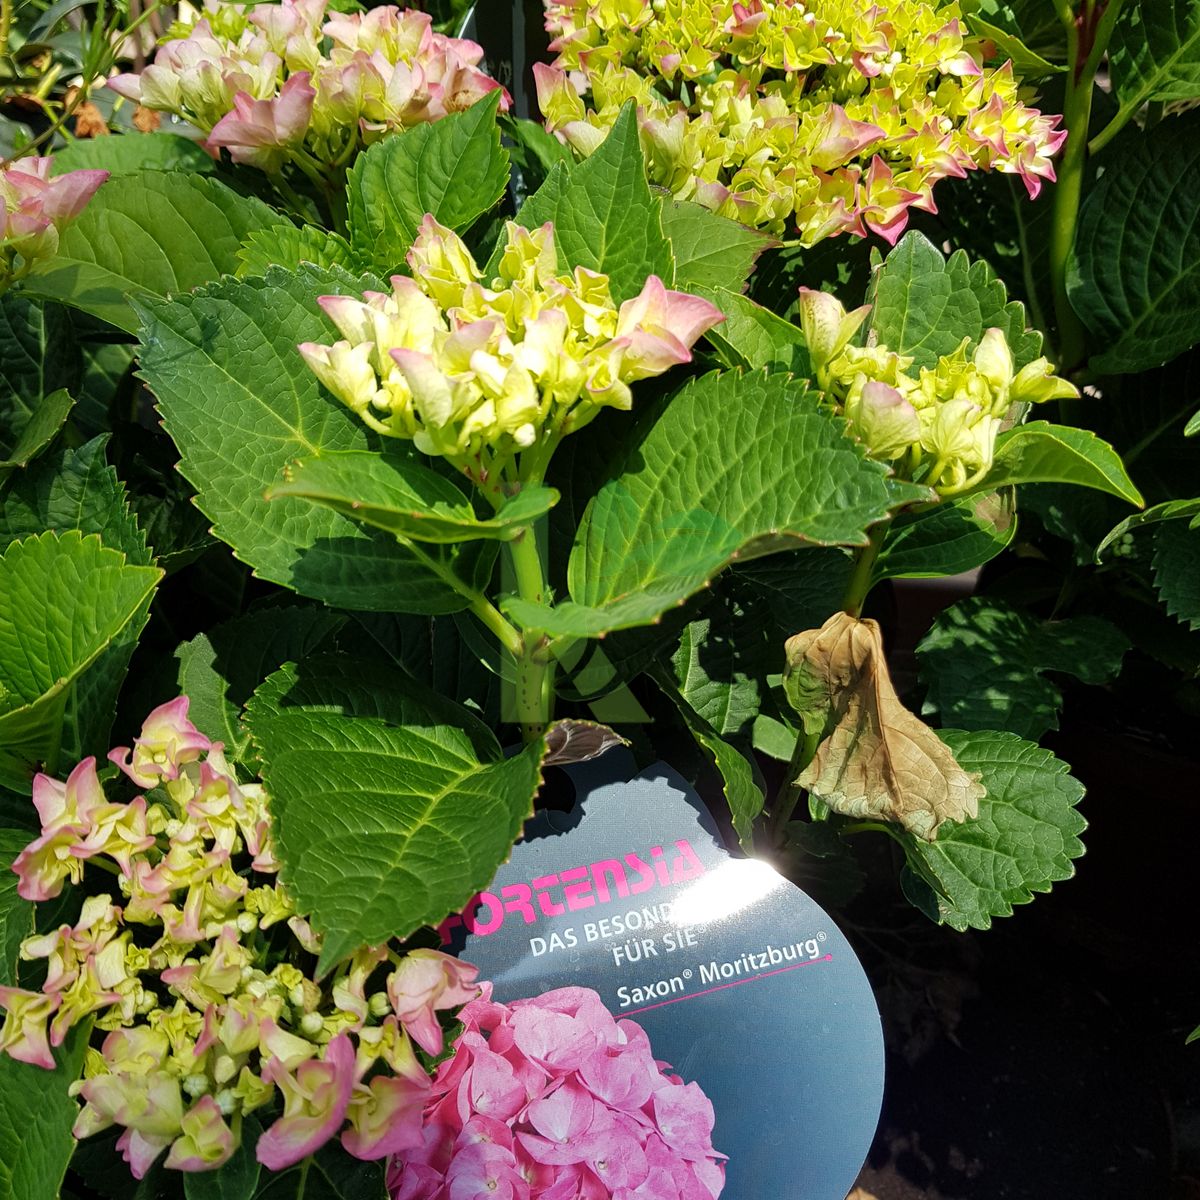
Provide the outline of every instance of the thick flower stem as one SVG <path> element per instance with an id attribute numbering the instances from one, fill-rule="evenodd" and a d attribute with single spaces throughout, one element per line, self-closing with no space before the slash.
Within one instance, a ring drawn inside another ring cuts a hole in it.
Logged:
<path id="1" fill-rule="evenodd" d="M 1060 367 L 1065 374 L 1081 366 L 1086 355 L 1085 330 L 1070 304 L 1066 285 L 1067 269 L 1076 234 L 1088 149 L 1087 142 L 1096 72 L 1105 52 L 1124 0 L 1085 0 L 1078 14 L 1067 3 L 1059 3 L 1060 18 L 1066 29 L 1068 41 L 1068 69 L 1063 123 L 1069 134 L 1057 174 L 1050 245 L 1050 267 L 1057 327 Z"/>
<path id="2" fill-rule="evenodd" d="M 524 741 L 529 742 L 541 737 L 552 716 L 554 692 L 554 664 L 544 632 L 535 628 L 523 630 L 521 648 L 516 661 L 516 718 Z M 508 545 L 515 576 L 518 596 L 531 603 L 545 604 L 549 598 L 535 527 L 527 525 Z"/>
<path id="3" fill-rule="evenodd" d="M 872 585 L 872 576 L 877 559 L 885 540 L 891 521 L 885 521 L 876 525 L 870 534 L 870 541 L 857 552 L 854 570 L 847 585 L 842 604 L 843 611 L 856 618 L 861 616 L 862 609 Z"/>

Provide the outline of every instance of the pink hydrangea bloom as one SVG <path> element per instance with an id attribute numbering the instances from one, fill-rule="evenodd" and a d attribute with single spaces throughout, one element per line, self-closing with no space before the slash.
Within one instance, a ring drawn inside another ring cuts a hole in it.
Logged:
<path id="1" fill-rule="evenodd" d="M 394 1200 L 611 1200 L 715 1200 L 724 1185 L 723 1156 L 712 1148 L 713 1107 L 699 1086 L 664 1074 L 642 1029 L 630 1020 L 616 1021 L 593 990 L 569 987 L 506 1006 L 492 1001 L 490 985 L 484 984 L 482 995 L 459 1014 L 466 1028 L 451 1058 L 441 1064 L 429 1093 L 422 1141 L 394 1157 L 387 1182 Z"/>
<path id="2" fill-rule="evenodd" d="M 181 696 L 154 709 L 147 717 L 140 734 L 134 741 L 134 748 L 118 747 L 107 756 L 139 787 L 152 788 L 162 781 L 177 779 L 181 765 L 195 761 L 212 747 L 212 743 L 188 720 L 189 697 Z"/>
<path id="3" fill-rule="evenodd" d="M 476 998 L 479 988 L 474 984 L 478 974 L 477 968 L 434 950 L 417 949 L 405 956 L 389 979 L 387 989 L 392 1008 L 413 1040 L 429 1054 L 439 1055 L 443 1048 L 443 1034 L 435 1011 L 456 1008 Z"/>

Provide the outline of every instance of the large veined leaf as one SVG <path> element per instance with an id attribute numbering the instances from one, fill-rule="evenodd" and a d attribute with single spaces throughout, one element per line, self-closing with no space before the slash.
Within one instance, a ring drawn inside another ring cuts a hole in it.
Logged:
<path id="1" fill-rule="evenodd" d="M 994 45 L 995 51 L 990 61 L 1001 67 L 1006 61 L 1011 61 L 1015 73 L 1022 79 L 1034 80 L 1066 70 L 1065 65 L 1051 62 L 1025 44 L 1020 23 L 1016 14 L 1009 5 L 991 0 L 984 0 L 976 9 L 965 14 L 968 26 L 972 33 Z"/>
<path id="2" fill-rule="evenodd" d="M 0 558 L 0 785 L 27 792 L 33 768 L 58 756 L 68 707 L 76 702 L 73 686 L 130 625 L 145 618 L 146 605 L 162 573 L 154 567 L 131 565 L 122 552 L 104 547 L 97 536 L 49 532 L 11 544 Z"/>
<path id="3" fill-rule="evenodd" d="M 913 356 L 915 367 L 934 367 L 940 356 L 951 354 L 966 338 L 976 345 L 989 327 L 998 327 L 1006 334 L 1017 370 L 1040 355 L 1042 338 L 1038 332 L 1026 329 L 1025 306 L 1007 299 L 1006 289 L 986 261 L 970 261 L 965 251 L 957 251 L 947 259 L 923 234 L 913 231 L 906 234 L 876 270 L 868 297 L 874 306 L 868 327 L 881 344 L 898 353 Z"/>
<path id="4" fill-rule="evenodd" d="M 414 455 L 388 455 L 367 451 L 342 451 L 299 461 L 286 467 L 283 480 L 273 486 L 268 496 L 297 496 L 330 508 L 360 522 L 418 542 L 446 544 L 475 539 L 511 540 L 528 524 L 545 514 L 559 498 L 555 489 L 540 487 L 524 489 L 491 518 L 478 518 L 468 498 L 454 483 L 418 461 Z"/>
<path id="5" fill-rule="evenodd" d="M 746 670 L 741 652 L 749 639 L 740 624 L 732 627 L 737 633 L 731 637 L 731 629 L 713 628 L 713 619 L 706 616 L 689 623 L 684 629 L 670 660 L 675 682 L 683 701 L 717 734 L 723 736 L 741 733 L 757 715 L 761 704 L 763 685 L 755 673 Z M 776 664 L 776 673 L 781 669 L 782 662 Z"/>
<path id="6" fill-rule="evenodd" d="M 129 506 L 127 493 L 115 470 L 106 463 L 105 448 L 110 435 L 102 434 L 76 449 L 67 449 L 44 456 L 0 491 L 0 552 L 13 541 L 53 530 L 62 533 L 74 530 L 99 536 L 104 546 L 123 552 L 130 563 L 147 566 L 153 561 L 144 537 Z"/>
<path id="7" fill-rule="evenodd" d="M 20 942 L 33 932 L 34 906 L 17 894 L 18 876 L 8 868 L 33 837 L 27 830 L 0 828 L 0 986 L 14 986 L 17 982 L 16 972 Z"/>
<path id="8" fill-rule="evenodd" d="M 223 743 L 227 757 L 234 761 L 244 761 L 249 747 L 249 735 L 241 718 L 242 708 L 260 682 L 286 662 L 304 659 L 315 652 L 328 637 L 343 625 L 345 618 L 318 605 L 263 608 L 218 625 L 176 648 L 179 690 L 191 698 L 189 717 L 204 734 Z"/>
<path id="9" fill-rule="evenodd" d="M 1116 451 L 1109 444 L 1087 430 L 1038 421 L 1019 426 L 999 436 L 991 469 L 976 490 L 985 493 L 1009 486 L 1024 483 L 1064 483 L 1096 489 L 1140 506 L 1143 501 Z"/>
<path id="10" fill-rule="evenodd" d="M 1129 641 L 1112 623 L 1089 615 L 1054 621 L 1039 621 L 1003 602 L 973 596 L 943 611 L 917 649 L 926 696 L 923 713 L 937 715 L 942 725 L 965 729 L 1003 729 L 1034 741 L 1057 726 L 1062 699 L 1058 686 L 1045 676 L 1045 672 L 1068 674 L 1090 684 L 1102 684 L 1117 674 Z"/>
<path id="11" fill-rule="evenodd" d="M 1004 732 L 943 730 L 938 732 L 964 769 L 980 773 L 987 795 L 980 801 L 978 817 L 963 823 L 943 825 L 936 842 L 928 842 L 901 834 L 911 866 L 923 887 L 905 889 L 931 917 L 958 929 L 989 929 L 993 917 L 1011 915 L 1014 905 L 1031 902 L 1034 894 L 1049 891 L 1053 883 L 1072 877 L 1072 861 L 1084 852 L 1078 836 L 1087 825 L 1076 809 L 1085 789 L 1068 773 L 1067 765 L 1033 743 Z"/>
<path id="12" fill-rule="evenodd" d="M 659 409 L 628 457 L 625 468 L 599 491 L 586 508 L 569 561 L 570 600 L 552 609 L 510 596 L 503 607 L 522 624 L 558 635 L 593 637 L 610 630 L 650 623 L 668 609 L 683 602 L 731 561 L 800 545 L 863 544 L 867 526 L 883 518 L 896 498 L 883 466 L 865 458 L 859 445 L 845 435 L 843 422 L 827 413 L 803 384 L 783 375 L 714 373 L 688 383 Z"/>
<path id="13" fill-rule="evenodd" d="M 263 777 L 272 799 L 282 879 L 298 906 L 324 935 L 321 969 L 329 967 L 361 945 L 407 936 L 423 925 L 436 924 L 488 884 L 532 811 L 544 747 L 541 741 L 506 759 L 488 729 L 465 709 L 425 689 L 400 672 L 370 662 L 327 657 L 285 667 L 257 691 L 247 707 L 247 721 L 261 757 Z"/>
<path id="14" fill-rule="evenodd" d="M 1153 564 L 1155 585 L 1161 599 L 1169 614 L 1194 629 L 1200 629 L 1200 531 L 1180 521 L 1170 521 L 1156 533 Z"/>
<path id="15" fill-rule="evenodd" d="M 359 156 L 348 182 L 350 241 L 355 250 L 385 271 L 401 266 L 426 213 L 432 213 L 441 224 L 461 232 L 501 200 L 509 179 L 509 155 L 501 145 L 497 115 L 500 92 L 496 91 L 466 110 L 435 122 L 419 124 L 380 141 Z"/>
<path id="16" fill-rule="evenodd" d="M 725 366 L 788 372 L 807 377 L 811 371 L 810 357 L 801 330 L 788 321 L 746 297 L 719 286 L 700 289 L 702 294 L 724 314 L 725 320 L 705 335 L 716 351 L 718 357 Z"/>
<path id="17" fill-rule="evenodd" d="M 665 203 L 662 209 L 663 230 L 670 242 L 675 262 L 674 286 L 680 290 L 693 292 L 701 288 L 722 288 L 738 294 L 743 289 L 758 257 L 764 250 L 775 244 L 774 239 L 691 202 L 674 201 Z"/>
<path id="18" fill-rule="evenodd" d="M 84 310 L 131 333 L 138 327 L 130 299 L 186 293 L 239 268 L 238 249 L 251 233 L 286 220 L 258 199 L 242 196 L 214 179 L 177 171 L 147 170 L 111 179 L 101 188 L 80 217 L 62 232 L 58 254 L 40 265 L 27 280 L 27 289 Z"/>
<path id="19" fill-rule="evenodd" d="M 1004 489 L 937 505 L 931 509 L 901 515 L 890 526 L 874 570 L 875 583 L 890 578 L 932 578 L 958 574 L 978 567 L 1000 554 L 1014 539 L 1017 523 L 1013 489 Z"/>
<path id="20" fill-rule="evenodd" d="M 1121 108 L 1116 119 L 1122 122 L 1149 101 L 1182 101 L 1200 97 L 1200 3 L 1195 0 L 1141 0 L 1126 6 L 1114 30 L 1109 49 L 1109 74 Z"/>
<path id="21" fill-rule="evenodd" d="M 1082 205 L 1073 255 L 1068 266 L 1067 286 L 1070 302 L 1089 332 L 1093 355 L 1089 364 L 1097 373 L 1137 373 L 1170 360 L 1200 340 L 1200 112 L 1162 121 L 1142 137 L 1128 139 L 1106 159 L 1106 168 Z"/>
<path id="22" fill-rule="evenodd" d="M 72 1028 L 62 1046 L 55 1052 L 56 1070 L 50 1071 L 14 1060 L 0 1053 L 0 1200 L 56 1200 L 76 1143 L 70 1131 L 79 1111 L 79 1103 L 68 1094 L 69 1085 L 81 1076 L 91 1023 L 86 1021 Z"/>
<path id="23" fill-rule="evenodd" d="M 648 275 L 655 274 L 665 281 L 674 279 L 675 268 L 671 246 L 663 230 L 662 200 L 651 193 L 646 177 L 633 102 L 627 104 L 599 150 L 569 172 L 560 167 L 551 172 L 542 188 L 523 205 L 518 218 L 523 225 L 533 227 L 553 221 L 560 264 L 567 271 L 579 266 L 609 275 L 614 300 L 619 304 L 640 292 Z"/>
<path id="24" fill-rule="evenodd" d="M 444 613 L 466 607 L 466 601 L 448 583 L 466 557 L 473 568 L 479 556 L 453 548 L 422 552 L 381 531 L 372 531 L 336 512 L 290 496 L 267 501 L 264 494 L 296 459 L 333 452 L 369 449 L 373 440 L 360 420 L 323 391 L 295 348 L 298 342 L 326 340 L 330 329 L 314 301 L 317 293 L 354 290 L 350 276 L 304 268 L 297 273 L 274 269 L 261 278 L 223 281 L 191 296 L 145 304 L 141 372 L 158 398 L 164 424 L 181 453 L 180 471 L 197 490 L 197 505 L 213 523 L 215 533 L 264 578 L 339 607 Z"/>
<path id="25" fill-rule="evenodd" d="M 371 264 L 340 235 L 309 225 L 298 227 L 287 224 L 278 224 L 252 232 L 238 252 L 239 264 L 238 275 L 265 275 L 272 266 L 295 269 L 305 262 L 323 268 L 341 268 L 357 275 L 366 272 Z"/>
<path id="26" fill-rule="evenodd" d="M 217 164 L 197 140 L 167 131 L 128 133 L 105 137 L 73 139 L 54 153 L 52 171 L 55 175 L 82 169 L 104 169 L 114 176 L 131 174 L 146 170 L 174 171 L 209 174 L 216 170 Z"/>

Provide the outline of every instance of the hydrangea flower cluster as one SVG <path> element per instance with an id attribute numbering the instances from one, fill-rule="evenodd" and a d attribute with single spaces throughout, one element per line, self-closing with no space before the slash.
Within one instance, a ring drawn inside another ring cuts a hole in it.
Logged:
<path id="1" fill-rule="evenodd" d="M 0 291 L 8 283 L 25 275 L 38 260 L 51 257 L 57 252 L 60 231 L 81 213 L 98 189 L 109 177 L 109 172 L 101 170 L 79 170 L 52 177 L 52 157 L 29 157 L 16 160 L 0 171 Z"/>
<path id="2" fill-rule="evenodd" d="M 208 1 L 203 17 L 190 26 L 176 27 L 141 74 L 117 74 L 107 86 L 151 110 L 175 114 L 207 133 L 209 148 L 227 147 L 233 159 L 275 173 L 289 160 L 310 173 L 346 167 L 358 149 L 384 135 L 467 108 L 501 85 L 478 69 L 484 53 L 476 43 L 435 33 L 430 15 L 386 5 L 363 12 L 326 14 L 327 0 L 292 0 L 248 6 Z"/>
<path id="3" fill-rule="evenodd" d="M 969 490 L 985 477 L 993 461 L 997 436 L 1016 406 L 1078 396 L 1076 386 L 1054 375 L 1052 365 L 1042 356 L 1015 372 L 1013 357 L 1002 329 L 987 329 L 971 357 L 967 338 L 951 354 L 941 356 L 935 368 L 921 367 L 916 375 L 909 373 L 915 360 L 880 345 L 857 346 L 850 343 L 872 309 L 868 305 L 847 313 L 835 296 L 801 288 L 799 313 L 816 383 L 838 407 L 874 458 L 894 463 L 902 476 L 928 485 L 947 497 Z"/>
<path id="4" fill-rule="evenodd" d="M 318 301 L 344 337 L 334 345 L 302 344 L 299 351 L 324 385 L 380 434 L 412 440 L 422 453 L 445 457 L 482 485 L 522 450 L 551 449 L 561 437 L 586 425 L 605 406 L 631 408 L 630 384 L 690 360 L 693 343 L 724 316 L 706 300 L 667 289 L 656 275 L 648 279 L 640 295 L 616 307 L 607 276 L 577 266 L 572 275 L 560 274 L 552 225 L 528 231 L 509 221 L 496 275 L 485 286 L 482 272 L 461 239 L 427 214 L 407 259 L 412 277 L 394 276 L 391 294 L 366 293 L 364 299 L 327 295 Z"/>
<path id="5" fill-rule="evenodd" d="M 548 128 L 586 157 L 601 142 L 626 101 L 636 101 L 650 176 L 665 189 L 739 221 L 779 235 L 793 222 L 806 246 L 835 235 L 877 233 L 893 244 L 905 227 L 910 206 L 936 212 L 932 189 L 940 179 L 982 169 L 1018 174 L 1033 197 L 1054 173 L 1050 159 L 1066 137 L 1057 116 L 1046 116 L 1025 103 L 1010 63 L 985 71 L 980 44 L 965 36 L 959 4 L 912 0 L 881 0 L 865 6 L 825 0 L 547 0 L 546 24 L 558 55 L 553 67 L 536 66 L 539 99 Z"/>
<path id="6" fill-rule="evenodd" d="M 724 1186 L 724 1157 L 712 1148 L 713 1107 L 698 1085 L 664 1074 L 641 1027 L 629 1020 L 616 1021 L 593 990 L 569 987 L 507 1005 L 493 1002 L 488 984 L 459 1015 L 466 1028 L 452 1058 L 440 1064 L 426 1108 L 422 1145 L 395 1158 L 387 1180 L 394 1200 L 672 1200 L 714 1200 Z"/>
<path id="7" fill-rule="evenodd" d="M 109 799 L 92 757 L 80 763 L 63 783 L 38 774 L 32 793 L 43 831 L 14 862 L 20 896 L 37 902 L 55 898 L 66 883 L 79 885 L 89 867 L 106 870 L 110 891 L 87 896 L 74 922 L 24 940 L 21 959 L 46 966 L 40 990 L 1 987 L 0 1053 L 51 1070 L 53 1051 L 77 1023 L 93 1017 L 98 1043 L 88 1047 L 83 1076 L 72 1088 L 85 1101 L 73 1130 L 79 1139 L 116 1125 L 124 1128 L 116 1144 L 138 1179 L 166 1149 L 165 1166 L 184 1171 L 214 1170 L 228 1160 L 240 1143 L 244 1115 L 261 1109 L 257 1159 L 267 1168 L 281 1171 L 338 1136 L 349 1155 L 378 1160 L 422 1143 L 422 1115 L 432 1083 L 412 1044 L 436 1058 L 444 1049 L 439 1012 L 456 1009 L 477 995 L 476 969 L 431 949 L 401 955 L 387 945 L 361 949 L 319 984 L 312 976 L 321 943 L 278 883 L 271 842 L 269 802 L 260 784 L 239 782 L 221 752 L 188 719 L 188 698 L 182 697 L 152 711 L 133 747 L 114 750 L 109 756 L 141 794 L 124 803 Z"/>

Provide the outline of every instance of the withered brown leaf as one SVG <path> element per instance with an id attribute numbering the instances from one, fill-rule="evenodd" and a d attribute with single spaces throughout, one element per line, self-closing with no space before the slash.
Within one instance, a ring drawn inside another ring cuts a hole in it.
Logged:
<path id="1" fill-rule="evenodd" d="M 838 612 L 819 629 L 798 634 L 787 642 L 786 691 L 810 735 L 827 731 L 812 761 L 796 781 L 840 814 L 896 821 L 917 837 L 933 841 L 943 820 L 960 821 L 978 816 L 978 802 L 986 795 L 978 774 L 964 771 L 935 732 L 901 704 L 889 676 L 878 623 Z"/>

